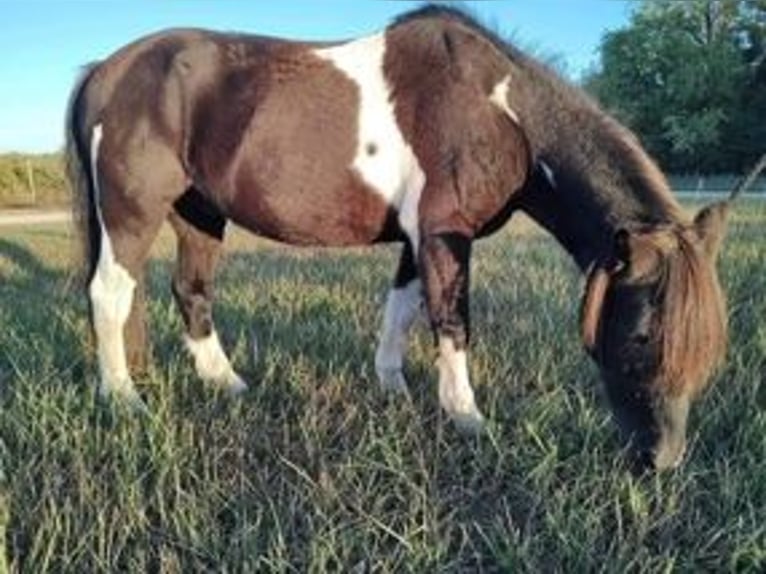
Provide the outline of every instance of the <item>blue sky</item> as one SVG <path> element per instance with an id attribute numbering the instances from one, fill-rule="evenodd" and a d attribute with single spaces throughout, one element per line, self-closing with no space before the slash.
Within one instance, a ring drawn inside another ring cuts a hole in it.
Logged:
<path id="1" fill-rule="evenodd" d="M 420 1 L 352 0 L 0 0 L 0 152 L 13 151 L 38 152 L 54 151 L 62 145 L 63 117 L 69 91 L 81 65 L 93 60 L 103 58 L 122 45 L 144 34 L 167 27 L 192 26 L 310 39 L 326 39 L 352 37 L 370 33 L 384 26 L 394 15 L 420 5 Z M 560 55 L 569 73 L 576 76 L 597 60 L 597 47 L 603 32 L 626 25 L 632 4 L 619 0 L 485 0 L 466 3 L 488 23 L 539 53 Z"/>

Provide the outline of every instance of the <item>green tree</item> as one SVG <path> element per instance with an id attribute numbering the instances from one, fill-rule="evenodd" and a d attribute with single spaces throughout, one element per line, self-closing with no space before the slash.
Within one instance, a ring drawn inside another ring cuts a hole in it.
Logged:
<path id="1" fill-rule="evenodd" d="M 586 87 L 639 134 L 646 145 L 668 170 L 690 172 L 741 171 L 766 149 L 766 0 L 644 0 L 636 8 L 627 27 L 604 35 L 601 46 L 601 68 L 586 79 Z"/>

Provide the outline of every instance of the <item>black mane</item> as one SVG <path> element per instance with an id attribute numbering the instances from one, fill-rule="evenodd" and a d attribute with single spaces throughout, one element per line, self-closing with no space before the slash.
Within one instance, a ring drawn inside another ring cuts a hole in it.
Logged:
<path id="1" fill-rule="evenodd" d="M 469 9 L 464 6 L 458 6 L 435 2 L 430 2 L 412 10 L 396 16 L 393 22 L 394 26 L 423 18 L 437 17 L 438 18 L 443 17 L 455 19 L 479 31 L 487 32 L 484 26 L 479 23 L 477 17 L 470 13 Z"/>
<path id="2" fill-rule="evenodd" d="M 395 17 L 392 23 L 393 27 L 419 20 L 428 19 L 443 19 L 456 21 L 484 37 L 501 52 L 513 61 L 517 62 L 522 60 L 527 62 L 531 60 L 526 54 L 501 37 L 499 33 L 489 28 L 480 21 L 478 16 L 472 13 L 470 8 L 462 5 L 458 6 L 441 3 L 429 3 Z"/>

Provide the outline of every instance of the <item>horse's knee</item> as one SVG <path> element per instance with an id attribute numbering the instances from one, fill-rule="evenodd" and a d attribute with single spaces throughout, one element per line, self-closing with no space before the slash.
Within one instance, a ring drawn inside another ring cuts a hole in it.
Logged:
<path id="1" fill-rule="evenodd" d="M 99 324 L 106 322 L 123 324 L 127 319 L 130 313 L 136 282 L 127 269 L 114 260 L 112 255 L 102 253 L 88 288 L 88 292 L 91 304 L 94 325 L 98 333 Z"/>
<path id="2" fill-rule="evenodd" d="M 469 237 L 454 233 L 449 233 L 424 237 L 421 246 L 420 266 L 429 316 L 434 330 L 437 335 L 448 337 L 461 347 L 468 343 L 469 331 L 469 285 L 471 242 Z"/>

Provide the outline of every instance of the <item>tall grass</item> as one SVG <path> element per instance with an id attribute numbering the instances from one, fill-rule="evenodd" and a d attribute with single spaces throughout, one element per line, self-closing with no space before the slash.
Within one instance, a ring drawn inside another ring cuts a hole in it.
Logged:
<path id="1" fill-rule="evenodd" d="M 761 381 L 766 368 L 766 209 L 757 202 L 740 205 L 719 267 L 730 301 L 732 342 L 727 364 L 692 415 L 690 454 L 681 469 L 661 476 L 635 478 L 626 467 L 596 372 L 579 348 L 576 319 L 582 280 L 553 241 L 535 231 L 506 231 L 476 248 L 472 306 L 475 328 L 470 371 L 490 428 L 486 436 L 468 440 L 455 432 L 438 408 L 432 338 L 423 325 L 414 334 L 407 362 L 412 399 L 390 398 L 378 392 L 372 366 L 375 338 L 397 255 L 393 248 L 342 251 L 293 250 L 234 234 L 218 280 L 216 322 L 236 364 L 250 380 L 253 388 L 238 402 L 214 395 L 195 380 L 179 339 L 181 324 L 169 291 L 172 238 L 164 233 L 148 272 L 154 369 L 140 382 L 150 408 L 148 417 L 131 416 L 98 403 L 93 392 L 95 369 L 85 320 L 86 303 L 70 272 L 71 233 L 62 227 L 9 231 L 0 240 L 0 525 L 4 530 L 6 568 L 13 572 L 312 572 L 335 571 L 372 572 L 639 572 L 764 571 L 766 559 L 766 391 Z M 254 363 L 250 351 L 255 332 L 261 357 Z"/>

